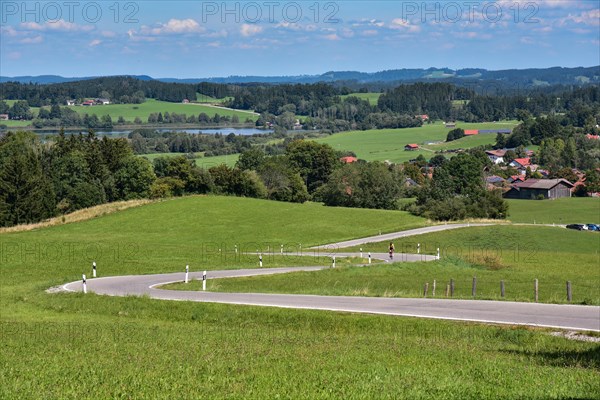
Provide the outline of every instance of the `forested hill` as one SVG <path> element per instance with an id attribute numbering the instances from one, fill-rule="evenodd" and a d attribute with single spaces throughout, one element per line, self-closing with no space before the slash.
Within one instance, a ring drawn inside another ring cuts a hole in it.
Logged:
<path id="1" fill-rule="evenodd" d="M 398 69 L 369 73 L 353 71 L 332 71 L 316 75 L 282 76 L 240 76 L 193 78 L 186 79 L 174 78 L 154 78 L 147 76 L 131 76 L 140 80 L 191 84 L 203 82 L 222 83 L 302 83 L 335 82 L 343 81 L 361 83 L 370 83 L 430 81 L 442 80 L 451 83 L 459 83 L 469 81 L 494 81 L 527 86 L 562 85 L 574 85 L 600 82 L 600 66 L 587 67 L 565 68 L 560 67 L 527 69 L 512 69 L 493 71 L 477 68 L 472 68 L 455 70 L 447 68 L 410 69 Z M 94 77 L 69 78 L 53 75 L 31 76 L 10 77 L 0 76 L 0 82 L 15 82 L 45 84 L 71 82 L 81 80 L 93 79 Z"/>

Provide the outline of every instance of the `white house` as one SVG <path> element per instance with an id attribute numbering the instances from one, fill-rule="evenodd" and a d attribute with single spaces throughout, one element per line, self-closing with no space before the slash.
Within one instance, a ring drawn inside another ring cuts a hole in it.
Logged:
<path id="1" fill-rule="evenodd" d="M 75 104 L 75 100 L 71 99 L 67 99 L 66 102 L 67 106 L 74 106 Z"/>
<path id="2" fill-rule="evenodd" d="M 491 161 L 495 164 L 499 164 L 504 162 L 504 157 L 506 153 L 506 150 L 489 150 L 491 151 L 486 151 L 486 154 Z"/>

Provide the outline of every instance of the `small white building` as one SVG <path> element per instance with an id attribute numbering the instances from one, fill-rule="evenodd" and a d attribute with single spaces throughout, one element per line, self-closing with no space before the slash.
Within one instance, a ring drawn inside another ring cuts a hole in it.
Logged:
<path id="1" fill-rule="evenodd" d="M 67 106 L 74 106 L 75 104 L 75 100 L 71 99 L 67 99 L 66 102 Z"/>
<path id="2" fill-rule="evenodd" d="M 504 161 L 504 157 L 506 153 L 506 150 L 488 150 L 490 151 L 486 151 L 486 154 L 492 163 L 497 164 L 503 163 Z"/>

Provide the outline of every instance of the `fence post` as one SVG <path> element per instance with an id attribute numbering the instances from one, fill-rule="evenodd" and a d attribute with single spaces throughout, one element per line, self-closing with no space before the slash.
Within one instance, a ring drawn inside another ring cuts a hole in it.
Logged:
<path id="1" fill-rule="evenodd" d="M 477 278 L 475 277 L 473 277 L 472 286 L 472 297 L 476 297 L 476 292 Z"/>
<path id="2" fill-rule="evenodd" d="M 534 284 L 534 289 L 535 301 L 537 304 L 538 300 L 538 279 L 535 279 Z"/>
<path id="3" fill-rule="evenodd" d="M 453 297 L 454 293 L 455 285 L 454 286 L 454 281 L 452 278 L 450 281 L 450 297 Z"/>
<path id="4" fill-rule="evenodd" d="M 449 296 L 450 286 L 448 283 L 446 286 L 445 297 L 448 297 Z"/>
<path id="5" fill-rule="evenodd" d="M 567 301 L 570 303 L 572 300 L 572 291 L 571 282 L 569 281 L 566 282 L 567 294 Z"/>
<path id="6" fill-rule="evenodd" d="M 433 282 L 432 293 L 432 297 L 435 297 L 436 285 L 436 281 L 434 278 Z"/>
<path id="7" fill-rule="evenodd" d="M 504 298 L 505 296 L 505 285 L 504 280 L 502 280 L 500 281 L 500 285 L 501 297 Z"/>
<path id="8" fill-rule="evenodd" d="M 426 298 L 428 293 L 429 283 L 425 283 L 424 290 L 424 297 Z"/>

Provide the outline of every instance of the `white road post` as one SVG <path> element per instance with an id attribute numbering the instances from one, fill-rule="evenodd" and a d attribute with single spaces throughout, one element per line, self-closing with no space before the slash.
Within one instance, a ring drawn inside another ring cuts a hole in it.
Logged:
<path id="1" fill-rule="evenodd" d="M 185 280 L 186 285 L 189 281 L 189 265 L 186 265 Z"/>
<path id="2" fill-rule="evenodd" d="M 261 253 L 259 256 L 259 267 L 261 267 L 262 269 L 263 265 L 263 257 Z"/>
<path id="3" fill-rule="evenodd" d="M 368 264 L 371 264 L 372 260 L 371 259 L 371 254 L 369 251 L 368 256 Z"/>
<path id="4" fill-rule="evenodd" d="M 92 264 L 92 272 L 93 278 L 96 278 L 97 276 L 96 262 L 94 261 Z"/>
<path id="5" fill-rule="evenodd" d="M 363 258 L 363 250 L 364 249 L 360 248 L 360 258 Z"/>
<path id="6" fill-rule="evenodd" d="M 280 254 L 283 255 L 283 252 L 284 246 L 285 245 L 281 244 L 280 249 Z"/>
<path id="7" fill-rule="evenodd" d="M 332 268 L 336 268 L 336 258 L 334 255 L 332 258 Z"/>
<path id="8" fill-rule="evenodd" d="M 203 282 L 202 287 L 203 287 L 203 291 L 206 291 L 206 283 L 207 273 L 205 270 L 203 273 L 203 279 L 202 277 Z"/>
<path id="9" fill-rule="evenodd" d="M 441 249 L 437 248 L 437 254 L 436 259 L 439 260 L 440 260 L 440 250 Z"/>
<path id="10" fill-rule="evenodd" d="M 420 254 L 420 248 L 421 246 L 419 242 L 417 245 L 417 254 Z"/>
<path id="11" fill-rule="evenodd" d="M 236 244 L 235 246 L 235 254 L 239 253 L 238 252 L 238 248 Z"/>
<path id="12" fill-rule="evenodd" d="M 86 276 L 84 273 L 82 276 L 82 283 L 83 293 L 86 294 L 87 292 L 87 283 Z"/>

